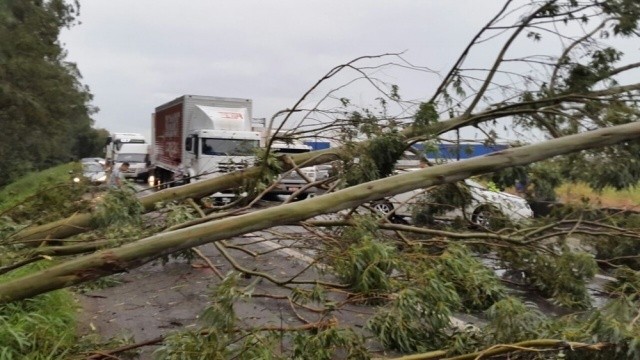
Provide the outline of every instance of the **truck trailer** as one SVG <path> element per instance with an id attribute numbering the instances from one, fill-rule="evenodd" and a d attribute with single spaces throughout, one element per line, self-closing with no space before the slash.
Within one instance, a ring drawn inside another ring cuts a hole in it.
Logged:
<path id="1" fill-rule="evenodd" d="M 183 95 L 156 108 L 152 116 L 152 165 L 154 169 L 154 185 L 161 187 L 201 180 L 217 176 L 253 165 L 255 158 L 255 150 L 260 144 L 260 133 L 251 130 L 252 103 L 250 99 L 189 95 Z M 228 194 L 216 194 L 215 197 L 227 200 Z"/>

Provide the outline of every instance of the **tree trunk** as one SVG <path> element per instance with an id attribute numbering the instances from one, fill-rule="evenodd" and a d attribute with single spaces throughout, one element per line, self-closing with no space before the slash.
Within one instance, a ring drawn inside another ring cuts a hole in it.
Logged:
<path id="1" fill-rule="evenodd" d="M 318 215 L 350 208 L 366 202 L 417 189 L 461 180 L 478 174 L 492 172 L 514 166 L 527 164 L 559 155 L 640 138 L 640 122 L 627 124 L 552 140 L 537 144 L 500 151 L 487 156 L 438 166 L 357 185 L 337 192 L 294 203 L 276 206 L 255 212 L 156 235 L 116 248 L 97 252 L 62 263 L 45 270 L 0 284 L 0 304 L 30 297 L 53 290 L 92 280 L 111 274 L 126 271 L 166 255 L 196 246 L 279 225 L 291 224 Z"/>
<path id="2" fill-rule="evenodd" d="M 529 113 L 534 109 L 555 104 L 583 100 L 586 96 L 594 99 L 623 93 L 640 89 L 640 83 L 630 85 L 610 88 L 605 90 L 594 91 L 584 94 L 567 94 L 549 97 L 487 110 L 470 115 L 463 115 L 440 121 L 425 128 L 410 126 L 403 130 L 402 135 L 407 139 L 413 139 L 423 137 L 428 133 L 432 137 L 466 126 L 475 126 L 481 123 L 501 118 L 513 116 L 524 113 Z M 157 202 L 203 197 L 213 193 L 239 187 L 245 180 L 259 175 L 261 167 L 253 167 L 247 169 L 175 188 L 166 189 L 141 198 L 141 202 L 146 211 L 153 211 Z M 82 213 L 50 223 L 30 228 L 24 229 L 10 237 L 9 241 L 39 240 L 62 239 L 93 229 L 92 214 L 88 213 Z M 292 160 L 299 165 L 309 166 L 323 164 L 334 160 L 338 157 L 347 157 L 345 149 L 341 147 L 324 150 L 291 155 Z M 280 160 L 280 166 L 283 172 L 291 169 L 291 165 Z M 367 143 L 363 142 L 361 146 Z"/>
<path id="3" fill-rule="evenodd" d="M 237 188 L 246 180 L 259 175 L 261 168 L 258 166 L 178 187 L 165 189 L 139 199 L 145 212 L 154 211 L 156 203 L 160 202 L 193 198 L 200 198 L 216 192 Z M 9 237 L 7 241 L 46 240 L 62 239 L 88 231 L 94 228 L 92 220 L 93 214 L 89 213 L 80 213 L 57 221 L 25 229 Z M 310 166 L 328 162 L 336 158 L 337 149 L 330 149 L 321 151 L 292 155 L 296 164 L 306 163 Z M 292 167 L 282 162 L 282 172 L 286 171 Z"/>

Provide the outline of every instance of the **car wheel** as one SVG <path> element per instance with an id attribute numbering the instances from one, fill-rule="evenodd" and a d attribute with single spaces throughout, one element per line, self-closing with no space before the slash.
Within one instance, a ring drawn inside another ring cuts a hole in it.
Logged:
<path id="1" fill-rule="evenodd" d="M 372 204 L 372 209 L 377 213 L 382 215 L 386 215 L 392 212 L 393 210 L 393 206 L 390 202 L 385 200 L 380 200 L 382 201 L 377 201 Z"/>
<path id="2" fill-rule="evenodd" d="M 496 225 L 496 219 L 500 218 L 500 211 L 490 206 L 482 206 L 475 210 L 471 219 L 474 224 L 481 227 L 492 230 L 495 230 Z"/>

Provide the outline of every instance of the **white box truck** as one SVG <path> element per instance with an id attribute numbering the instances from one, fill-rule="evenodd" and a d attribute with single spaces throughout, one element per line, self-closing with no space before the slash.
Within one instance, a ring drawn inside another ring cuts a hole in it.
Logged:
<path id="1" fill-rule="evenodd" d="M 152 118 L 152 165 L 155 169 L 154 178 L 154 185 L 169 185 L 179 180 L 184 183 L 217 176 L 253 165 L 255 161 L 255 150 L 260 144 L 260 133 L 251 130 L 252 103 L 250 99 L 216 97 L 209 96 L 183 95 L 156 108 Z M 228 201 L 228 194 L 215 194 L 214 197 Z"/>

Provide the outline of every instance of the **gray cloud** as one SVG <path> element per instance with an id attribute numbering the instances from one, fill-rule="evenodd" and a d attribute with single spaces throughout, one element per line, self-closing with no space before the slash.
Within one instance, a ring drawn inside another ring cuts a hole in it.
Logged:
<path id="1" fill-rule="evenodd" d="M 193 94 L 253 98 L 255 117 L 269 117 L 278 110 L 289 107 L 319 78 L 334 66 L 362 55 L 406 51 L 405 58 L 416 64 L 444 71 L 473 35 L 497 9 L 501 1 L 459 0 L 455 1 L 415 0 L 383 1 L 256 1 L 224 1 L 112 0 L 81 2 L 80 24 L 62 33 L 62 40 L 69 53 L 68 60 L 77 63 L 87 84 L 95 96 L 94 104 L 102 110 L 94 116 L 97 126 L 114 131 L 134 131 L 149 135 L 150 115 L 156 106 L 183 94 Z M 406 98 L 417 99 L 427 97 L 437 82 L 437 76 L 386 70 L 376 74 L 397 84 Z M 367 102 L 370 91 L 362 84 L 364 90 L 352 92 L 357 101 Z M 347 73 L 343 79 L 354 77 L 355 73 Z"/>

